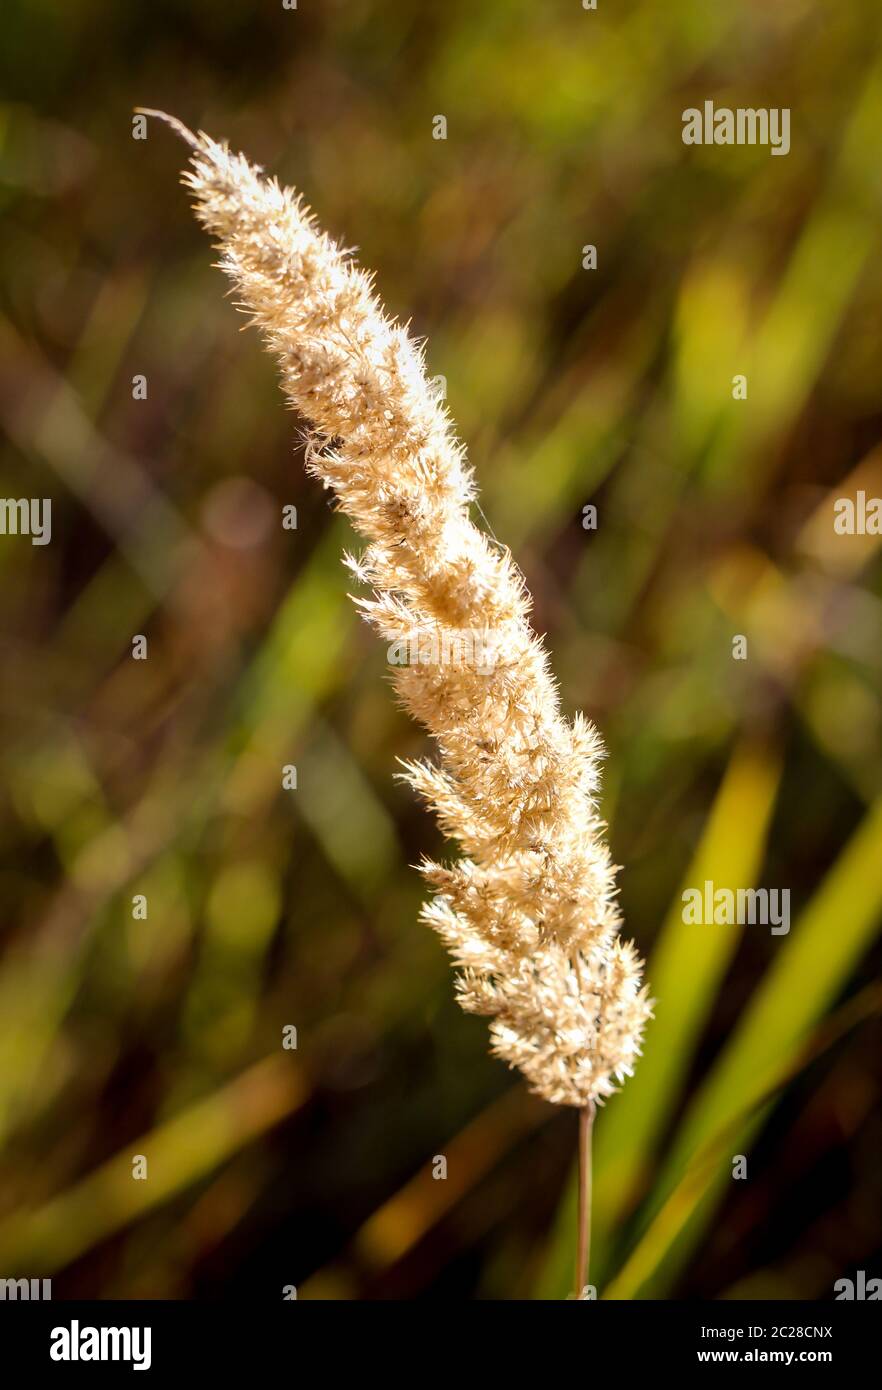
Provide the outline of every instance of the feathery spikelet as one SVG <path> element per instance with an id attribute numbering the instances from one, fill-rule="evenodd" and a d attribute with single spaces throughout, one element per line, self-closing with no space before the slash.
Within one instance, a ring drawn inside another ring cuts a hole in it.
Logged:
<path id="1" fill-rule="evenodd" d="M 463 857 L 446 866 L 427 862 L 421 870 L 438 894 L 422 912 L 459 966 L 458 996 L 465 1010 L 489 1016 L 493 1052 L 522 1071 L 532 1089 L 548 1101 L 583 1107 L 607 1096 L 631 1070 L 650 1009 L 635 952 L 619 938 L 614 875 L 595 803 L 601 745 L 595 730 L 578 715 L 571 727 L 562 716 L 546 653 L 529 625 L 530 596 L 508 551 L 491 542 L 469 519 L 475 484 L 446 412 L 426 379 L 422 349 L 381 308 L 368 277 L 317 226 L 299 198 L 223 145 L 164 116 L 192 146 L 191 169 L 184 174 L 199 222 L 217 239 L 222 267 L 279 363 L 288 400 L 313 426 L 307 461 L 369 544 L 351 568 L 374 592 L 358 606 L 387 642 L 417 651 L 417 660 L 395 668 L 395 686 L 405 706 L 436 740 L 441 762 L 405 765 L 404 778 L 433 805 L 445 834 L 459 842 Z M 466 660 L 431 660 L 431 652 L 464 652 Z M 475 644 L 491 658 L 468 659 Z"/>

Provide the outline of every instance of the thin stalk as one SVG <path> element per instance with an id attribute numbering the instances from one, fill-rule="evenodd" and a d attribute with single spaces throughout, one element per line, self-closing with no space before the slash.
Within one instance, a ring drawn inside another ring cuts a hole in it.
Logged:
<path id="1" fill-rule="evenodd" d="M 592 1167 L 592 1135 L 595 1106 L 593 1100 L 579 1110 L 579 1173 L 578 1196 L 578 1232 L 575 1299 L 581 1299 L 589 1277 L 591 1233 Z"/>

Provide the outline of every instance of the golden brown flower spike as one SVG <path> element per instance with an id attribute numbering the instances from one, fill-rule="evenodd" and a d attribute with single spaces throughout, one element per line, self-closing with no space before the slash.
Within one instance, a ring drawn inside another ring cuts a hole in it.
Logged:
<path id="1" fill-rule="evenodd" d="M 185 176 L 199 221 L 217 240 L 223 268 L 281 367 L 285 394 L 313 428 L 307 461 L 369 544 L 351 569 L 374 593 L 358 605 L 387 642 L 429 653 L 466 652 L 466 660 L 421 660 L 395 668 L 395 685 L 404 705 L 437 741 L 439 764 L 407 764 L 403 776 L 434 806 L 445 833 L 459 843 L 463 856 L 447 866 L 426 862 L 421 869 L 436 892 L 423 917 L 442 937 L 459 969 L 458 994 L 464 1009 L 489 1016 L 493 1052 L 523 1072 L 532 1090 L 550 1102 L 593 1110 L 632 1069 L 650 1009 L 634 949 L 619 939 L 614 874 L 595 805 L 601 744 L 594 729 L 578 715 L 571 726 L 562 716 L 546 653 L 529 625 L 530 596 L 510 554 L 478 529 L 469 518 L 476 487 L 446 411 L 427 381 L 422 349 L 383 311 L 367 275 L 323 233 L 298 197 L 201 132 L 196 136 L 164 113 L 152 113 L 167 121 L 193 148 Z"/>

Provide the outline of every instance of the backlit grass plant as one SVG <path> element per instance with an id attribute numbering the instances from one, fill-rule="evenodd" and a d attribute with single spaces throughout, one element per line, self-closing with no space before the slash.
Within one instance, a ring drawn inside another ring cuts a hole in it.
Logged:
<path id="1" fill-rule="evenodd" d="M 311 428 L 307 463 L 368 543 L 362 554 L 347 563 L 371 594 L 356 602 L 390 647 L 417 655 L 392 667 L 401 702 L 436 742 L 437 760 L 405 764 L 403 776 L 429 803 L 461 854 L 447 864 L 425 861 L 420 868 L 433 891 L 422 917 L 442 938 L 457 969 L 457 996 L 464 1010 L 489 1017 L 492 1052 L 523 1073 L 531 1090 L 552 1104 L 574 1106 L 580 1113 L 581 1198 L 576 1291 L 586 1278 L 589 1217 L 590 1132 L 595 1108 L 632 1072 L 650 1007 L 634 948 L 620 938 L 614 874 L 596 805 L 602 747 L 595 729 L 580 715 L 566 721 L 544 647 L 530 627 L 530 593 L 509 552 L 473 524 L 476 484 L 443 404 L 427 379 L 422 348 L 384 312 L 368 276 L 317 225 L 300 198 L 222 144 L 158 112 L 191 146 L 190 167 L 184 175 L 199 223 L 216 239 L 222 268 L 280 366 L 285 395 Z"/>

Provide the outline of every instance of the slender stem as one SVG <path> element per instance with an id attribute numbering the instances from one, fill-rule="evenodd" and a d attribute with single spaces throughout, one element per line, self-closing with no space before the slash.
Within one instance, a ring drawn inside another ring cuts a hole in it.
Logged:
<path id="1" fill-rule="evenodd" d="M 588 1281 L 590 1258 L 591 1229 L 592 1169 L 592 1134 L 595 1106 L 593 1100 L 579 1111 L 579 1173 L 578 1196 L 578 1236 L 575 1298 L 579 1300 Z"/>
<path id="2" fill-rule="evenodd" d="M 162 111 L 150 108 L 134 107 L 135 114 L 145 115 L 156 118 L 164 122 L 170 127 L 187 143 L 195 149 L 199 149 L 199 142 L 196 136 L 177 118 Z"/>

